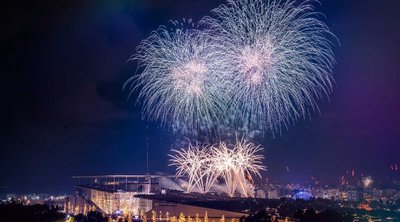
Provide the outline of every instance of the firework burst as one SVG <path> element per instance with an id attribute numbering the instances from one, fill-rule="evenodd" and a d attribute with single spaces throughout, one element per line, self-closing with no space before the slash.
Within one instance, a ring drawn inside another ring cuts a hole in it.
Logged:
<path id="1" fill-rule="evenodd" d="M 297 6 L 292 1 L 278 0 L 265 1 L 261 0 L 228 0 L 228 4 L 220 6 L 212 11 L 212 16 L 206 17 L 201 21 L 214 36 L 214 40 L 223 46 L 223 56 L 220 61 L 226 60 L 230 65 L 229 70 L 225 70 L 225 78 L 229 79 L 231 84 L 227 85 L 233 97 L 233 117 L 247 128 L 269 129 L 273 132 L 280 131 L 282 126 L 286 127 L 297 119 L 308 116 L 310 110 L 317 110 L 316 100 L 320 99 L 331 92 L 333 78 L 331 76 L 333 66 L 335 62 L 331 48 L 332 44 L 330 39 L 334 39 L 334 35 L 330 32 L 325 24 L 318 19 L 319 14 L 313 11 L 313 6 L 308 3 L 304 3 Z"/>
<path id="2" fill-rule="evenodd" d="M 213 147 L 212 151 L 213 155 L 213 163 L 212 168 L 218 175 L 219 176 L 223 178 L 226 186 L 226 192 L 229 196 L 233 196 L 236 190 L 238 183 L 236 179 L 237 172 L 235 154 L 233 150 L 228 148 L 225 143 L 221 142 L 218 147 Z"/>
<path id="3" fill-rule="evenodd" d="M 237 141 L 234 151 L 236 157 L 237 173 L 236 177 L 241 179 L 238 180 L 242 195 L 243 193 L 246 197 L 254 195 L 248 189 L 250 184 L 247 182 L 254 182 L 251 176 L 252 174 L 261 177 L 260 172 L 262 170 L 266 170 L 262 163 L 263 155 L 256 154 L 262 150 L 261 146 L 252 143 L 245 140 Z"/>
<path id="4" fill-rule="evenodd" d="M 201 147 L 190 144 L 186 149 L 174 150 L 171 151 L 175 154 L 168 155 L 171 157 L 170 161 L 172 166 L 177 166 L 176 173 L 177 176 L 184 176 L 184 175 L 188 176 L 188 183 L 187 187 L 186 192 L 192 192 L 195 187 L 199 184 L 198 182 L 201 178 L 202 174 L 205 164 L 205 150 L 202 150 Z"/>
<path id="5" fill-rule="evenodd" d="M 217 145 L 204 147 L 189 145 L 187 149 L 174 150 L 170 160 L 171 164 L 177 167 L 176 176 L 186 175 L 188 178 L 187 192 L 192 192 L 195 187 L 199 188 L 204 193 L 209 192 L 216 182 L 219 177 L 223 178 L 226 186 L 226 192 L 229 196 L 233 196 L 236 191 L 239 191 L 244 197 L 253 196 L 253 192 L 249 188 L 253 182 L 251 176 L 253 174 L 261 177 L 260 171 L 266 169 L 262 163 L 263 156 L 258 154 L 262 149 L 261 147 L 245 140 L 237 140 L 233 148 L 229 148 L 223 141 Z"/>
<path id="6" fill-rule="evenodd" d="M 370 188 L 372 186 L 373 182 L 373 181 L 372 177 L 368 176 L 364 177 L 362 179 L 362 184 L 364 188 Z"/>
<path id="7" fill-rule="evenodd" d="M 227 191 L 228 195 L 233 196 L 235 191 L 239 188 L 239 192 L 246 197 L 253 196 L 252 192 L 248 189 L 252 182 L 251 174 L 261 177 L 260 172 L 262 170 L 266 170 L 262 163 L 263 155 L 257 154 L 262 150 L 261 146 L 255 144 L 242 139 L 243 140 L 237 140 L 236 143 L 231 150 L 225 143 L 221 142 L 218 147 L 214 147 L 212 150 L 213 155 L 215 159 L 214 162 L 214 168 L 216 172 L 219 172 L 220 176 L 223 177 L 227 187 Z"/>
<path id="8" fill-rule="evenodd" d="M 225 68 L 224 63 L 220 61 L 221 55 L 221 50 L 215 50 L 218 48 L 211 39 L 206 32 L 197 30 L 192 27 L 188 28 L 181 27 L 174 23 L 175 27 L 173 32 L 164 27 L 160 27 L 157 31 L 152 32 L 151 36 L 142 42 L 137 48 L 137 53 L 131 58 L 137 61 L 141 73 L 127 81 L 125 85 L 131 84 L 132 93 L 135 89 L 140 88 L 139 99 L 144 104 L 143 115 L 152 120 L 158 120 L 164 125 L 172 126 L 172 128 L 181 130 L 186 127 L 188 131 L 202 127 L 208 130 L 212 125 L 216 125 L 218 121 L 223 119 L 224 111 L 227 109 L 225 103 L 227 96 L 223 89 L 224 83 L 221 78 L 221 73 Z"/>

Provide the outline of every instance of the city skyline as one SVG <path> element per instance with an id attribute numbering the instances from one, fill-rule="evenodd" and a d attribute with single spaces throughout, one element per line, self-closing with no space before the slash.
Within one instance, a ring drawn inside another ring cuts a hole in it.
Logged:
<path id="1" fill-rule="evenodd" d="M 2 98 L 7 108 L 2 110 L 1 149 L 0 192 L 68 192 L 72 186 L 71 175 L 119 174 L 146 173 L 146 148 L 149 152 L 149 172 L 174 174 L 175 169 L 168 166 L 168 154 L 171 149 L 179 149 L 181 138 L 155 123 L 141 119 L 141 106 L 135 104 L 135 97 L 128 99 L 129 91 L 120 90 L 125 80 L 135 73 L 135 64 L 127 61 L 140 41 L 161 24 L 167 25 L 169 19 L 190 18 L 197 20 L 224 1 L 164 1 L 154 2 L 124 1 L 119 3 L 101 2 L 95 4 L 74 2 L 61 5 L 49 2 L 30 7 L 10 4 L 6 16 L 12 22 L 7 26 L 3 49 L 6 53 L 2 61 Z M 337 63 L 334 69 L 335 86 L 329 101 L 320 103 L 320 114 L 312 113 L 312 120 L 302 120 L 274 137 L 268 135 L 256 137 L 255 141 L 263 146 L 267 171 L 262 173 L 263 179 L 268 178 L 272 181 L 289 182 L 302 182 L 314 176 L 327 183 L 339 182 L 341 176 L 348 171 L 355 170 L 356 174 L 371 175 L 377 184 L 387 176 L 400 176 L 392 172 L 391 165 L 400 164 L 399 136 L 400 124 L 399 109 L 400 81 L 397 62 L 400 58 L 399 50 L 394 47 L 400 37 L 400 21 L 397 17 L 398 2 L 388 1 L 377 4 L 373 1 L 356 1 L 350 2 L 344 1 L 322 1 L 316 8 L 328 18 L 323 20 L 340 41 L 340 46 L 334 47 Z"/>

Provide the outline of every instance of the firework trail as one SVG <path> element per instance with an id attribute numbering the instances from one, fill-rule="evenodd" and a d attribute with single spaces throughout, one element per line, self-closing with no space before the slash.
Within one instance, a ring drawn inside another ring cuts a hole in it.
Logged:
<path id="1" fill-rule="evenodd" d="M 313 6 L 306 2 L 297 6 L 292 2 L 287 1 L 241 0 L 228 0 L 228 4 L 220 6 L 212 11 L 212 16 L 205 17 L 201 22 L 213 34 L 214 40 L 223 46 L 223 56 L 220 60 L 230 64 L 223 77 L 230 81 L 226 86 L 231 92 L 233 104 L 230 105 L 233 119 L 245 128 L 269 130 L 273 133 L 281 130 L 282 126 L 287 127 L 297 119 L 309 116 L 309 110 L 319 110 L 315 102 L 331 92 L 333 80 L 331 76 L 334 63 L 334 56 L 331 49 L 332 43 L 329 39 L 335 39 L 334 35 L 329 31 L 326 25 L 317 18 L 319 14 L 313 11 Z"/>
<path id="2" fill-rule="evenodd" d="M 130 85 L 131 93 L 140 88 L 138 100 L 143 102 L 144 106 L 143 111 L 143 116 L 147 117 L 151 120 L 156 120 L 160 121 L 162 125 L 172 126 L 173 130 L 183 130 L 192 131 L 202 127 L 206 130 L 219 123 L 219 121 L 224 119 L 224 111 L 227 110 L 225 102 L 227 95 L 223 89 L 225 85 L 220 73 L 227 68 L 223 61 L 220 61 L 221 55 L 221 50 L 217 50 L 218 46 L 215 45 L 206 32 L 197 30 L 192 27 L 189 28 L 180 27 L 176 21 L 173 31 L 171 31 L 162 26 L 155 31 L 137 47 L 137 52 L 131 59 L 137 61 L 140 74 L 129 79 L 124 86 Z M 194 25 L 189 20 L 188 24 Z"/>

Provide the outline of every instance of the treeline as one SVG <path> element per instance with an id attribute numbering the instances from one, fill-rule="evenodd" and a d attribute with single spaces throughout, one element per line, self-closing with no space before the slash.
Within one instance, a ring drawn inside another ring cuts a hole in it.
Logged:
<path id="1" fill-rule="evenodd" d="M 347 213 L 343 214 L 337 212 L 329 209 L 319 212 L 313 209 L 308 209 L 306 210 L 297 210 L 291 218 L 292 218 L 299 222 L 353 222 L 353 216 Z M 270 213 L 265 210 L 262 210 L 252 215 L 251 215 L 244 219 L 245 222 L 277 222 L 279 217 Z"/>
<path id="2" fill-rule="evenodd" d="M 65 217 L 64 213 L 60 213 L 58 208 L 53 206 L 34 204 L 36 205 L 24 205 L 20 203 L 14 202 L 9 203 L 4 203 L 0 204 L 0 221 L 3 222 L 47 222 L 64 221 Z"/>

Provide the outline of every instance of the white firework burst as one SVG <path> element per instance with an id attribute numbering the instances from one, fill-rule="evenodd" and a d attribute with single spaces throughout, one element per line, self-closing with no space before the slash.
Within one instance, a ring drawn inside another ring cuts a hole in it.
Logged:
<path id="1" fill-rule="evenodd" d="M 364 188 L 370 188 L 372 186 L 373 182 L 373 181 L 372 177 L 368 176 L 362 178 L 362 183 Z"/>
<path id="2" fill-rule="evenodd" d="M 226 192 L 229 196 L 233 196 L 236 191 L 239 191 L 244 197 L 253 196 L 251 189 L 252 181 L 251 174 L 261 176 L 259 171 L 267 169 L 262 164 L 263 155 L 258 154 L 262 149 L 261 147 L 245 140 L 237 140 L 233 148 L 230 148 L 223 142 L 213 146 L 194 146 L 190 144 L 187 149 L 174 150 L 170 160 L 171 164 L 177 167 L 176 176 L 186 175 L 188 178 L 187 192 L 192 192 L 194 188 L 198 188 L 204 193 L 209 192 L 216 183 L 218 177 L 223 178 L 226 186 Z"/>
<path id="3" fill-rule="evenodd" d="M 249 185 L 248 181 L 252 182 L 252 178 L 251 175 L 253 174 L 261 177 L 260 172 L 262 170 L 267 170 L 262 163 L 263 156 L 258 154 L 262 149 L 261 146 L 252 143 L 245 140 L 237 141 L 237 142 L 234 150 L 235 154 L 237 174 L 236 177 L 239 178 L 238 180 L 242 195 L 243 193 L 246 197 L 254 195 L 249 190 Z"/>
<path id="4" fill-rule="evenodd" d="M 281 0 L 228 0 L 228 4 L 220 6 L 212 11 L 212 16 L 205 17 L 201 22 L 214 35 L 214 41 L 219 42 L 224 55 L 220 60 L 230 63 L 229 69 L 225 70 L 226 78 L 231 83 L 226 85 L 234 99 L 232 112 L 236 122 L 242 124 L 244 128 L 265 130 L 269 129 L 273 133 L 281 130 L 282 126 L 286 127 L 297 119 L 309 116 L 309 110 L 319 110 L 315 102 L 331 92 L 333 80 L 331 74 L 335 62 L 331 42 L 335 37 L 324 23 L 318 19 L 318 13 L 314 12 L 313 6 L 308 2 L 298 5 L 291 1 Z"/>
<path id="5" fill-rule="evenodd" d="M 152 120 L 158 120 L 164 125 L 172 126 L 174 130 L 194 131 L 200 128 L 209 129 L 223 119 L 226 103 L 227 93 L 223 90 L 224 84 L 221 73 L 226 69 L 226 65 L 218 58 L 221 58 L 221 50 L 216 50 L 214 43 L 206 32 L 197 30 L 192 27 L 188 28 L 179 27 L 175 23 L 175 27 L 172 31 L 162 26 L 156 31 L 152 32 L 151 36 L 141 42 L 137 49 L 137 53 L 131 58 L 137 61 L 140 73 L 139 75 L 133 77 L 125 83 L 124 87 L 130 83 L 132 92 L 139 87 L 140 91 L 138 100 L 142 101 L 144 105 L 143 115 Z M 193 27 L 193 23 L 189 22 Z"/>
<path id="6" fill-rule="evenodd" d="M 251 174 L 261 177 L 260 172 L 262 170 L 266 170 L 265 166 L 262 163 L 263 155 L 257 154 L 262 150 L 261 146 L 255 144 L 242 139 L 243 140 L 237 140 L 236 143 L 232 149 L 228 148 L 228 147 L 225 143 L 221 142 L 218 147 L 214 147 L 212 151 L 215 158 L 214 165 L 215 170 L 223 177 L 227 187 L 227 191 L 228 195 L 233 196 L 236 190 L 240 188 L 239 192 L 246 197 L 254 195 L 249 189 L 252 181 Z"/>
<path id="7" fill-rule="evenodd" d="M 182 176 L 186 175 L 188 178 L 187 192 L 192 192 L 196 185 L 198 185 L 198 182 L 201 177 L 204 163 L 204 153 L 200 147 L 189 144 L 189 146 L 185 149 L 176 150 L 172 150 L 174 154 L 168 155 L 171 157 L 170 161 L 172 166 L 177 166 L 176 173 L 177 176 Z"/>
<path id="8" fill-rule="evenodd" d="M 236 190 L 238 183 L 236 179 L 236 162 L 235 158 L 234 151 L 228 148 L 226 144 L 222 142 L 217 147 L 213 147 L 212 151 L 214 159 L 213 163 L 212 168 L 217 174 L 223 178 L 226 186 L 226 192 L 229 196 L 233 196 Z"/>

